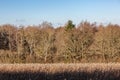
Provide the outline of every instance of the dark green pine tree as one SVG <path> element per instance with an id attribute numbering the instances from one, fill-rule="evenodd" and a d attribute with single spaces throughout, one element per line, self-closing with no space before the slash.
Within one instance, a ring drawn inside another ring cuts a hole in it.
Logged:
<path id="1" fill-rule="evenodd" d="M 72 30 L 75 26 L 72 21 L 73 20 L 68 20 L 68 21 L 65 27 L 67 31 L 68 30 Z"/>

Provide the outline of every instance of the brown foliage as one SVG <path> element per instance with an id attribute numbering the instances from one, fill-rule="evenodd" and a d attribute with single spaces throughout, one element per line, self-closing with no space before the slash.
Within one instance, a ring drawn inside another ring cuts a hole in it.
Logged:
<path id="1" fill-rule="evenodd" d="M 4 64 L 0 65 L 0 80 L 120 80 L 120 64 L 114 63 L 104 64 L 105 63 L 101 64 Z"/>
<path id="2" fill-rule="evenodd" d="M 50 24 L 52 23 L 44 22 L 37 26 L 31 26 L 23 27 L 25 26 L 16 27 L 13 25 L 5 24 L 7 25 L 1 25 L 0 30 L 0 51 L 1 55 L 0 60 L 2 62 L 7 62 L 11 58 L 10 63 L 17 62 L 17 63 L 28 62 L 34 62 L 47 63 L 51 63 L 62 62 L 69 63 L 74 62 L 72 63 L 81 62 L 120 62 L 120 26 L 118 25 L 114 25 L 110 24 L 106 26 L 102 25 L 96 25 L 96 23 L 92 23 L 92 24 L 86 21 L 85 22 L 81 22 L 79 25 L 68 30 L 66 30 L 66 26 L 62 27 L 55 28 Z M 4 58 L 1 57 L 4 56 Z M 5 52 L 4 54 L 2 53 Z"/>

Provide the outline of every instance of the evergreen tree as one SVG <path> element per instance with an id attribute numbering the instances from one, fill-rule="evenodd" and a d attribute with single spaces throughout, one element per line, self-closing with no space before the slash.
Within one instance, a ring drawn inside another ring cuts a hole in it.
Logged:
<path id="1" fill-rule="evenodd" d="M 65 30 L 70 30 L 74 28 L 75 26 L 72 21 L 73 20 L 68 20 L 68 21 L 65 27 L 67 29 Z"/>

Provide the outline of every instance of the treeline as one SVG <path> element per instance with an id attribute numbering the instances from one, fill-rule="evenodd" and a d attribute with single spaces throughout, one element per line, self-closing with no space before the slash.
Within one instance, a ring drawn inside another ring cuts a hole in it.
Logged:
<path id="1" fill-rule="evenodd" d="M 5 25 L 1 25 L 0 28 L 0 63 L 62 63 L 62 62 L 66 63 L 70 63 L 89 62 L 120 62 L 120 26 L 118 25 L 109 24 L 105 26 L 105 25 L 102 24 L 98 25 L 96 23 L 92 23 L 85 21 L 86 22 L 82 22 L 78 25 L 76 27 L 70 19 L 65 25 L 60 27 L 54 28 L 51 23 L 45 22 L 37 26 L 26 26 L 28 27 L 23 26 L 15 27 L 17 26 L 7 24 Z"/>

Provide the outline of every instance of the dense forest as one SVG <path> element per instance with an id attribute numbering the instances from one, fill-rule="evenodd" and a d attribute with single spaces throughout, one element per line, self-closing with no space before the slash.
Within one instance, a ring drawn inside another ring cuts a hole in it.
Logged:
<path id="1" fill-rule="evenodd" d="M 56 28 L 52 26 L 52 24 L 48 22 L 44 22 L 39 25 L 27 26 L 17 26 L 8 24 L 2 25 L 0 25 L 0 63 L 73 63 L 92 62 L 120 62 L 120 26 L 116 24 L 109 24 L 107 25 L 92 23 L 85 21 L 82 22 L 78 25 L 74 25 L 72 21 L 70 19 L 64 26 L 60 26 Z"/>

